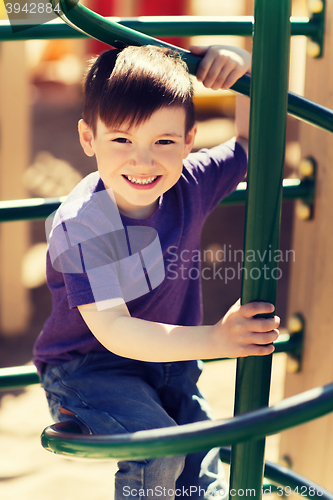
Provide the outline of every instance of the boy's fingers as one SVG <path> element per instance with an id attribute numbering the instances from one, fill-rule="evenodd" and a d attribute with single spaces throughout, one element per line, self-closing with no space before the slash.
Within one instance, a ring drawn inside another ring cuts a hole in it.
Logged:
<path id="1" fill-rule="evenodd" d="M 218 67 L 215 60 L 215 55 L 211 52 L 207 52 L 204 57 L 199 64 L 196 76 L 199 81 L 205 82 L 207 77 L 211 78 L 211 76 L 215 74 L 217 75 L 218 73 Z"/>
<path id="2" fill-rule="evenodd" d="M 250 302 L 240 307 L 242 308 L 242 316 L 246 318 L 250 318 L 258 314 L 269 314 L 273 313 L 275 309 L 274 305 L 267 302 Z"/>
<path id="3" fill-rule="evenodd" d="M 217 74 L 214 81 L 210 85 L 213 90 L 217 90 L 222 88 L 227 89 L 228 87 L 228 83 L 227 83 L 230 77 L 234 72 L 235 74 L 235 62 L 230 60 L 226 62 L 226 63 L 222 69 L 220 69 L 219 74 Z M 235 82 L 237 79 L 236 77 Z"/>
<path id="4" fill-rule="evenodd" d="M 264 319 L 265 318 L 252 319 L 251 322 L 251 331 L 260 333 L 264 332 L 268 332 L 275 329 L 279 327 L 280 322 L 280 318 L 277 316 L 272 317 L 274 318 L 270 318 Z"/>
<path id="5" fill-rule="evenodd" d="M 189 50 L 193 53 L 197 55 L 203 55 L 208 51 L 208 47 L 197 46 L 195 45 L 191 45 L 189 48 Z"/>
<path id="6" fill-rule="evenodd" d="M 260 345 L 265 345 L 270 344 L 277 340 L 279 336 L 279 330 L 275 329 L 268 332 L 262 333 L 255 333 L 251 335 L 251 344 Z"/>
<path id="7" fill-rule="evenodd" d="M 246 356 L 260 356 L 272 354 L 274 352 L 275 348 L 272 344 L 268 345 L 253 345 L 249 346 L 248 353 Z"/>
<path id="8" fill-rule="evenodd" d="M 224 89 L 228 89 L 233 85 L 235 84 L 238 79 L 242 76 L 237 69 L 234 70 L 230 72 L 230 73 L 225 80 L 223 86 Z"/>
<path id="9" fill-rule="evenodd" d="M 233 69 L 234 67 L 232 62 L 228 60 L 214 59 L 211 63 L 209 68 L 203 80 L 203 84 L 207 87 L 211 88 L 216 89 L 220 88 L 226 78 Z"/>

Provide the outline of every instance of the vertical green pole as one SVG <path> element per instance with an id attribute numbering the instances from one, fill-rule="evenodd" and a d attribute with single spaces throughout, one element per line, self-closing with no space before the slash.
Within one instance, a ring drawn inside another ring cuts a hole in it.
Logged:
<path id="1" fill-rule="evenodd" d="M 275 304 L 277 281 L 280 273 L 275 260 L 279 246 L 280 225 L 287 103 L 290 29 L 290 0 L 256 0 L 253 45 L 253 56 L 251 86 L 251 106 L 248 181 L 244 251 L 244 265 L 242 281 L 242 304 L 254 301 L 265 301 Z M 262 489 L 265 444 L 265 439 L 236 444 L 232 449 L 230 493 L 233 498 L 238 499 L 251 495 L 251 499 L 261 499 Z M 271 356 L 242 358 L 238 360 L 237 367 L 235 401 L 235 415 L 268 405 L 271 370 Z"/>

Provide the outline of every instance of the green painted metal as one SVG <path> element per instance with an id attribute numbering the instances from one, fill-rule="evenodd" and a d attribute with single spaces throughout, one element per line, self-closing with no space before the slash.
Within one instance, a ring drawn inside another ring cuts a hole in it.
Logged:
<path id="1" fill-rule="evenodd" d="M 53 212 L 57 210 L 66 197 L 59 197 L 55 198 L 37 198 L 18 200 L 0 201 L 0 223 L 5 222 L 10 222 L 22 220 L 28 220 L 45 219 Z"/>
<path id="2" fill-rule="evenodd" d="M 58 209 L 65 197 L 59 198 L 48 198 L 50 199 L 37 198 L 21 200 L 0 201 L 0 222 L 10 222 L 22 220 L 28 220 L 45 219 L 53 212 Z M 299 179 L 284 179 L 283 198 L 285 200 L 301 199 L 306 202 L 313 203 L 314 197 L 314 183 L 311 181 L 304 182 Z M 240 183 L 235 191 L 232 193 L 221 202 L 221 205 L 237 205 L 245 202 L 246 194 L 246 183 Z"/>
<path id="3" fill-rule="evenodd" d="M 283 179 L 283 192 L 282 196 L 284 201 L 288 201 L 297 199 L 301 199 L 305 202 L 310 204 L 314 202 L 314 195 L 315 185 L 314 180 L 308 180 L 304 181 L 299 179 Z M 243 182 L 237 186 L 236 190 L 227 197 L 221 201 L 220 205 L 226 206 L 243 204 L 246 199 L 246 193 L 247 183 Z M 0 212 L 0 222 L 1 220 L 1 210 Z"/>
<path id="4" fill-rule="evenodd" d="M 0 391 L 9 390 L 20 388 L 35 384 L 40 383 L 39 377 L 36 370 L 35 366 L 31 365 L 26 366 L 12 367 L 0 369 Z"/>
<path id="5" fill-rule="evenodd" d="M 63 12 L 62 19 L 67 23 L 74 26 L 82 32 L 113 46 L 121 47 L 127 44 L 138 45 L 150 44 L 169 47 L 178 51 L 186 62 L 191 73 L 195 75 L 200 58 L 193 55 L 188 51 L 179 48 L 133 30 L 111 21 L 96 14 L 80 4 L 75 0 L 59 0 L 61 8 Z M 333 111 L 293 94 L 289 94 L 291 103 L 289 112 L 298 118 L 309 122 L 326 130 L 333 132 Z M 250 76 L 244 75 L 230 88 L 235 91 L 249 96 L 250 90 Z M 277 32 L 277 40 L 280 40 L 280 36 Z M 278 81 L 273 84 L 279 86 Z M 275 78 L 279 80 L 280 74 Z M 58 0 L 52 0 L 57 3 Z"/>
<path id="6" fill-rule="evenodd" d="M 245 260 L 242 281 L 241 303 L 245 304 L 254 301 L 263 301 L 275 304 L 277 279 L 271 276 L 276 264 L 270 260 L 268 249 L 279 250 L 280 224 L 287 108 L 290 27 L 290 0 L 255 0 L 255 18 L 252 56 L 251 107 L 249 149 L 248 182 L 244 247 L 244 255 L 254 250 L 256 255 L 265 256 L 263 263 L 259 258 L 251 262 Z M 271 370 L 271 356 L 240 358 L 237 363 L 235 399 L 235 416 L 268 405 Z M 255 491 L 253 498 L 260 500 L 262 488 L 265 445 L 265 438 L 233 445 L 230 478 L 230 488 L 235 490 L 235 499 L 242 499 L 240 492 L 248 488 Z M 266 279 L 266 270 L 270 279 Z"/>
<path id="7" fill-rule="evenodd" d="M 128 434 L 106 435 L 85 435 L 66 432 L 59 430 L 56 424 L 45 429 L 42 434 L 42 445 L 48 450 L 62 455 L 81 458 L 102 459 L 141 460 L 164 456 L 172 456 L 206 450 L 218 446 L 227 446 L 250 438 L 254 440 L 269 435 L 278 433 L 288 428 L 302 424 L 333 411 L 333 384 L 316 388 L 286 399 L 269 408 L 263 408 L 228 419 L 217 421 L 207 421 L 170 428 L 156 429 Z"/>
<path id="8" fill-rule="evenodd" d="M 303 336 L 296 334 L 290 335 L 287 333 L 281 333 L 278 339 L 274 343 L 275 350 L 273 354 L 283 353 L 282 352 L 298 356 L 302 349 L 303 343 Z M 218 361 L 222 361 L 234 358 L 222 358 L 216 359 L 208 359 L 204 360 L 205 363 L 209 363 Z"/>
<path id="9" fill-rule="evenodd" d="M 304 121 L 330 132 L 333 132 L 333 111 L 325 107 L 315 103 L 305 98 L 299 96 L 291 92 L 288 92 L 288 105 L 287 109 L 288 113 Z M 247 75 L 243 75 L 230 89 L 245 95 L 250 95 L 250 86 L 251 78 Z M 186 52 L 182 57 L 186 62 Z M 273 84 L 278 86 L 278 81 Z"/>
<path id="10" fill-rule="evenodd" d="M 202 16 L 165 16 L 161 17 L 153 16 L 146 17 L 122 19 L 117 17 L 107 17 L 107 21 L 116 22 L 123 26 L 133 29 L 142 33 L 153 37 L 184 36 L 219 35 L 252 36 L 253 20 L 252 16 L 227 17 L 217 16 L 212 17 Z M 33 26 L 26 29 L 26 24 L 24 30 L 13 33 L 11 26 L 9 21 L 0 21 L 0 41 L 6 41 L 40 39 L 82 38 L 86 38 L 88 35 L 78 31 L 59 20 L 55 20 L 48 23 L 37 26 Z M 321 25 L 315 20 L 304 17 L 291 17 L 291 36 L 304 36 L 315 38 L 321 36 Z"/>
<path id="11" fill-rule="evenodd" d="M 277 492 L 279 497 L 290 496 L 290 489 L 292 493 L 295 489 L 295 496 L 297 493 L 297 487 L 298 489 L 298 495 L 306 497 L 310 499 L 323 500 L 333 500 L 333 496 L 330 492 L 329 488 L 326 489 L 310 480 L 285 467 L 266 461 L 265 460 L 264 474 L 265 478 L 264 481 L 263 490 L 267 496 L 263 498 L 268 499 L 271 495 L 271 493 Z M 222 447 L 220 450 L 220 458 L 225 463 L 230 464 L 231 452 L 230 448 Z M 272 481 L 277 485 L 267 483 L 267 480 Z"/>
<path id="12" fill-rule="evenodd" d="M 47 29 L 49 34 L 46 38 L 57 38 L 60 34 L 57 30 L 62 30 L 72 37 L 75 31 L 81 36 L 88 36 L 96 37 L 107 43 L 115 45 L 115 39 L 119 38 L 118 44 L 121 46 L 125 43 L 134 44 L 149 44 L 147 43 L 169 46 L 170 45 L 137 32 L 133 31 L 130 21 L 124 21 L 123 26 L 113 21 L 116 18 L 104 18 L 94 13 L 81 5 L 76 3 L 76 0 L 61 0 L 61 6 L 65 5 L 65 11 L 68 14 L 63 19 L 70 24 L 83 22 L 82 26 L 86 29 L 86 33 L 82 31 L 74 30 L 72 26 L 68 27 L 64 24 L 60 25 L 61 21 L 48 23 L 47 25 L 34 28 L 22 32 L 18 32 L 15 36 L 24 36 L 24 32 L 31 40 L 34 32 L 36 38 L 41 38 L 46 37 L 46 32 L 42 31 Z M 289 92 L 288 105 L 288 112 L 298 118 L 313 124 L 326 130 L 333 132 L 333 112 L 327 108 L 316 104 L 306 99 Z M 200 62 L 200 58 L 193 56 L 187 51 L 173 47 L 180 52 L 187 63 L 191 72 L 195 74 L 197 66 Z M 232 88 L 234 91 L 249 95 L 250 91 L 250 78 L 244 75 Z M 9 24 L 6 25 L 2 24 L 0 34 L 6 35 L 8 40 L 14 40 Z M 315 39 L 321 32 L 321 25 L 314 24 L 311 34 Z M 66 11 L 66 4 L 68 8 Z"/>
<path id="13" fill-rule="evenodd" d="M 0 391 L 3 391 L 21 388 L 31 385 L 41 383 L 36 368 L 32 364 L 27 366 L 23 366 L 4 368 L 0 368 Z M 282 353 L 280 352 L 293 353 L 298 352 L 299 348 L 299 344 L 298 339 L 293 336 L 292 337 L 288 334 L 281 334 L 279 338 L 275 343 L 275 349 L 274 353 Z M 215 359 L 210 360 L 204 360 L 204 362 L 208 362 L 219 361 Z M 225 360 L 230 358 L 224 358 Z"/>
<path id="14" fill-rule="evenodd" d="M 301 97 L 288 91 L 288 113 L 304 121 L 330 132 L 333 132 L 333 111 L 323 106 L 316 104 L 309 100 Z"/>
<path id="15" fill-rule="evenodd" d="M 308 479 L 285 467 L 268 462 L 265 463 L 265 476 L 270 480 L 280 485 L 278 492 L 278 496 L 282 496 L 282 492 L 284 492 L 286 497 L 290 495 L 290 491 L 296 495 L 298 493 L 301 497 L 303 495 L 310 499 L 323 500 L 333 500 L 333 495 L 329 484 L 326 488 Z"/>
<path id="16" fill-rule="evenodd" d="M 296 334 L 292 335 L 288 333 L 280 333 L 279 338 L 274 343 L 275 350 L 273 354 L 283 353 L 281 352 L 288 353 L 299 353 L 302 348 L 303 344 L 303 340 L 302 336 Z"/>
<path id="17" fill-rule="evenodd" d="M 61 10 L 60 17 L 68 24 L 74 27 L 78 30 L 109 45 L 119 48 L 129 45 L 139 46 L 144 45 L 150 45 L 166 47 L 179 52 L 179 47 L 167 43 L 129 28 L 108 20 L 85 7 L 76 0 L 51 0 L 52 6 L 59 5 Z M 190 53 L 190 51 L 181 49 L 181 52 L 184 56 L 190 72 L 195 74 L 200 60 L 200 58 Z"/>
<path id="18" fill-rule="evenodd" d="M 8 21 L 0 21 L 0 40 L 55 38 L 63 37 L 68 38 L 84 37 L 91 36 L 100 38 L 110 44 L 114 43 L 115 35 L 123 30 L 124 40 L 135 45 L 140 39 L 140 44 L 153 43 L 162 44 L 162 42 L 138 33 L 132 41 L 130 34 L 133 35 L 133 27 L 145 31 L 150 35 L 155 33 L 146 28 L 150 21 L 136 20 L 121 20 L 117 18 L 103 18 L 77 3 L 76 0 L 66 0 L 69 7 L 69 19 L 74 15 L 72 21 L 80 22 L 80 16 L 83 12 L 84 23 L 87 33 L 73 28 L 68 18 L 63 19 L 70 24 L 65 24 L 58 20 L 13 34 L 12 30 Z M 288 112 L 296 117 L 329 131 L 333 132 L 333 111 L 289 92 L 288 107 Z M 305 18 L 293 23 L 294 35 L 306 34 L 316 41 L 322 39 L 324 26 L 322 18 L 319 22 L 315 14 L 315 21 Z M 250 78 L 244 76 L 231 88 L 236 91 L 248 95 L 250 91 Z M 183 58 L 188 62 L 191 72 L 195 73 L 200 59 L 189 55 L 188 51 L 177 48 L 177 50 L 183 54 Z M 164 34 L 163 21 L 159 25 L 162 30 L 158 33 L 160 37 Z M 207 32 L 211 28 L 207 20 Z M 246 21 L 248 25 L 247 31 L 252 23 Z M 158 26 L 153 20 L 152 24 Z M 97 24 L 94 29 L 95 20 Z M 193 23 L 190 19 L 189 24 Z M 119 20 L 119 24 L 115 20 Z"/>

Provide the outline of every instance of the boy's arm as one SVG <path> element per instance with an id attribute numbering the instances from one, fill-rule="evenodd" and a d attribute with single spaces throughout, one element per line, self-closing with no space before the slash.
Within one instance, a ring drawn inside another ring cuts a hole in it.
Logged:
<path id="1" fill-rule="evenodd" d="M 250 98 L 241 94 L 237 94 L 236 101 L 235 125 L 236 129 L 236 140 L 243 148 L 248 156 L 248 150 L 249 128 L 250 106 Z"/>
<path id="2" fill-rule="evenodd" d="M 120 304 L 103 310 L 98 310 L 95 303 L 77 307 L 88 327 L 103 346 L 112 352 L 120 356 L 150 362 L 167 362 L 200 359 L 215 359 L 223 357 L 242 357 L 252 355 L 264 355 L 272 353 L 274 348 L 271 344 L 278 336 L 279 317 L 265 319 L 252 317 L 258 314 L 268 314 L 273 312 L 274 308 L 271 304 L 256 302 L 240 306 L 239 300 L 216 325 L 204 326 L 178 326 L 152 322 L 131 317 L 125 303 Z"/>
<path id="3" fill-rule="evenodd" d="M 196 76 L 198 80 L 202 82 L 205 87 L 215 90 L 220 89 L 229 89 L 242 75 L 251 73 L 251 54 L 241 48 L 222 45 L 215 45 L 210 47 L 190 46 L 191 52 L 197 55 L 203 56 L 198 68 Z M 236 130 L 236 141 L 242 146 L 246 153 L 248 153 L 249 121 L 250 109 L 250 101 L 249 97 L 237 93 L 236 102 L 235 124 Z"/>

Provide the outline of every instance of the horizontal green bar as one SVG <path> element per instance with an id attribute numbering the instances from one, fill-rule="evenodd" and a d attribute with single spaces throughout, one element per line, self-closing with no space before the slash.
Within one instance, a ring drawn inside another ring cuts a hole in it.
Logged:
<path id="1" fill-rule="evenodd" d="M 38 198 L 4 201 L 0 202 L 0 222 L 7 222 L 23 220 L 45 219 L 53 212 L 57 210 L 66 197 L 56 198 Z"/>
<path id="2" fill-rule="evenodd" d="M 283 353 L 298 353 L 302 346 L 302 338 L 297 335 L 290 335 L 287 333 L 281 333 L 278 339 L 274 343 L 275 351 L 274 349 L 274 354 Z M 217 359 L 212 359 L 204 360 L 205 363 L 208 363 L 218 361 L 224 361 L 233 358 L 221 358 Z"/>
<path id="3" fill-rule="evenodd" d="M 290 92 L 288 92 L 288 113 L 300 119 L 324 129 L 333 133 L 333 111 L 325 107 L 315 103 L 305 98 Z M 250 86 L 251 78 L 247 75 L 243 75 L 230 89 L 245 95 L 250 95 Z M 186 56 L 183 57 L 186 61 Z"/>
<path id="4" fill-rule="evenodd" d="M 0 391 L 14 389 L 40 383 L 40 380 L 36 369 L 34 365 L 30 365 L 26 366 L 22 366 L 5 368 L 0 368 Z M 299 348 L 299 341 L 294 337 L 287 334 L 281 334 L 278 340 L 274 343 L 275 349 L 274 353 L 279 353 L 284 352 L 288 353 L 297 351 Z M 205 360 L 205 362 L 214 361 L 218 361 L 216 358 L 211 360 Z M 226 360 L 231 358 L 222 358 Z"/>
<path id="5" fill-rule="evenodd" d="M 265 463 L 265 476 L 270 480 L 275 482 L 284 488 L 279 488 L 278 495 L 280 497 L 283 491 L 285 493 L 284 497 L 290 496 L 290 493 L 299 496 L 304 496 L 310 499 L 323 500 L 333 500 L 333 494 L 330 493 L 330 488 L 325 488 L 285 467 L 268 462 Z"/>
<path id="6" fill-rule="evenodd" d="M 46 24 L 32 28 L 13 34 L 9 22 L 7 21 L 0 22 L 0 41 L 10 40 L 14 40 L 54 38 L 59 38 L 60 34 L 59 30 L 63 30 L 63 32 L 70 33 L 72 38 L 85 37 L 86 35 L 74 29 L 66 24 L 61 20 L 56 20 Z M 292 114 L 298 118 L 306 121 L 324 129 L 333 132 L 333 112 L 327 108 L 316 104 L 306 99 L 288 92 L 288 112 Z M 245 75 L 232 86 L 231 89 L 249 96 L 250 91 L 250 77 Z M 192 59 L 199 61 L 199 59 L 189 55 L 185 59 L 189 66 L 192 72 L 196 69 L 191 67 Z M 131 27 L 129 20 L 126 27 Z M 48 30 L 49 35 L 46 37 L 46 30 Z M 119 18 L 105 18 L 113 20 Z M 125 21 L 123 25 L 125 28 Z M 318 28 L 315 27 L 314 31 Z M 306 21 L 310 24 L 310 21 Z"/>
<path id="7" fill-rule="evenodd" d="M 301 199 L 309 203 L 313 203 L 314 199 L 314 183 L 309 181 L 305 182 L 298 179 L 284 179 L 283 182 L 283 200 L 288 200 Z M 242 182 L 237 186 L 236 190 L 227 197 L 221 201 L 220 205 L 234 205 L 241 204 L 245 203 L 246 195 L 246 182 Z"/>
<path id="8" fill-rule="evenodd" d="M 316 388 L 286 399 L 269 408 L 262 408 L 228 419 L 215 422 L 207 421 L 170 428 L 157 429 L 127 434 L 119 434 L 110 436 L 84 435 L 69 433 L 57 430 L 56 424 L 45 429 L 41 437 L 43 446 L 50 451 L 67 456 L 97 459 L 107 459 L 112 458 L 128 460 L 136 459 L 148 459 L 165 456 L 173 456 L 207 450 L 219 446 L 225 446 L 278 433 L 284 430 L 307 422 L 333 411 L 333 384 Z"/>
<path id="9" fill-rule="evenodd" d="M 35 365 L 27 365 L 29 366 L 24 366 L 4 368 L 0 368 L 0 391 L 15 389 L 35 384 L 40 383 L 40 381 Z"/>
<path id="10" fill-rule="evenodd" d="M 275 346 L 274 354 L 285 352 L 283 353 L 291 353 L 298 352 L 302 344 L 302 341 L 300 337 L 296 335 L 290 335 L 287 333 L 281 333 L 277 341 L 274 342 L 274 348 Z"/>
<path id="11" fill-rule="evenodd" d="M 265 460 L 265 466 L 264 471 L 265 479 L 276 482 L 277 486 L 264 483 L 263 490 L 271 487 L 271 491 L 266 493 L 267 496 L 263 496 L 263 499 L 270 497 L 270 493 L 277 492 L 280 497 L 290 496 L 290 495 L 295 489 L 295 494 L 301 496 L 311 499 L 322 500 L 333 500 L 333 496 L 328 490 L 308 479 L 287 468 Z M 225 463 L 230 464 L 231 450 L 230 448 L 222 447 L 220 450 L 220 458 Z M 298 494 L 296 489 L 296 488 L 298 488 Z M 284 492 L 287 495 L 283 495 Z"/>
<path id="12" fill-rule="evenodd" d="M 125 19 L 117 17 L 107 17 L 107 19 L 150 36 L 159 37 L 166 37 L 173 36 L 182 37 L 208 35 L 223 35 L 252 36 L 253 17 L 249 16 L 231 17 L 213 16 L 215 17 L 197 16 L 166 16 L 160 17 L 152 16 L 150 17 L 129 18 Z M 29 27 L 28 25 L 16 26 L 17 31 L 14 34 L 9 21 L 0 21 L 0 41 L 6 41 L 40 39 L 81 38 L 86 38 L 87 35 L 67 25 L 61 20 L 57 19 L 48 23 L 37 26 Z M 318 28 L 317 23 L 306 17 L 291 17 L 291 34 L 295 36 L 306 36 L 313 37 L 318 35 Z"/>
<path id="13" fill-rule="evenodd" d="M 298 118 L 312 124 L 331 132 L 333 132 L 333 111 L 325 107 L 315 103 L 305 98 L 299 96 L 288 91 L 288 113 L 293 115 Z"/>
<path id="14" fill-rule="evenodd" d="M 23 220 L 45 219 L 60 206 L 65 197 L 60 198 L 48 198 L 50 199 L 37 198 L 22 200 L 13 200 L 0 202 L 0 222 L 7 222 Z M 310 203 L 313 201 L 313 183 L 306 183 L 302 182 L 298 179 L 284 179 L 283 200 L 301 199 Z M 233 205 L 245 203 L 246 191 L 246 182 L 239 184 L 235 192 L 234 192 L 222 201 L 221 205 Z"/>

